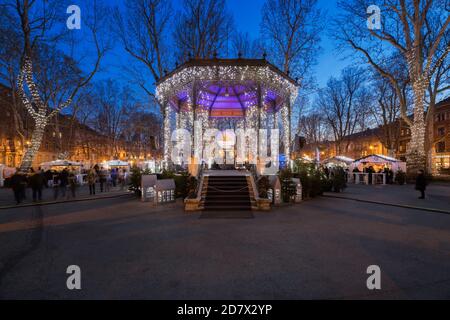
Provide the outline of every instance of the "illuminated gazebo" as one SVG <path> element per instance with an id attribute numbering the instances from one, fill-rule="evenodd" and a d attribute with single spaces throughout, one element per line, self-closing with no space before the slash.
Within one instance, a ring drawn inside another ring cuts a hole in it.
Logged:
<path id="1" fill-rule="evenodd" d="M 192 137 L 192 146 L 194 146 L 194 137 L 203 135 L 206 130 L 212 128 L 220 130 L 253 129 L 257 132 L 261 129 L 279 129 L 280 135 L 279 145 L 289 160 L 291 139 L 291 108 L 297 96 L 298 82 L 264 59 L 215 59 L 192 59 L 166 75 L 157 82 L 156 95 L 158 100 L 163 107 L 164 115 L 164 160 L 166 164 L 173 162 L 172 156 L 172 132 L 176 129 L 186 129 Z M 201 152 L 199 160 L 206 162 L 210 159 L 204 159 Z M 200 127 L 193 125 L 200 123 Z M 235 159 L 235 163 L 240 162 Z"/>

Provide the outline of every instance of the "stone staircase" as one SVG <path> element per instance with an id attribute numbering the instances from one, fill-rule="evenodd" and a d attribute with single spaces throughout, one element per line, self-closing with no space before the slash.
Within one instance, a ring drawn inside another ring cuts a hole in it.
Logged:
<path id="1" fill-rule="evenodd" d="M 251 176 L 204 176 L 201 198 L 199 209 L 206 211 L 245 211 L 256 210 L 257 206 L 255 198 L 255 194 L 251 182 Z"/>

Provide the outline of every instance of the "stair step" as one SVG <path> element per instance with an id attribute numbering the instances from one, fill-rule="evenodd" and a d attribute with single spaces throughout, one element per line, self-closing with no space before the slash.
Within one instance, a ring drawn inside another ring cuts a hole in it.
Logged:
<path id="1" fill-rule="evenodd" d="M 221 211 L 248 211 L 252 210 L 252 207 L 250 206 L 245 206 L 239 207 L 241 206 L 228 207 L 224 207 L 216 206 L 218 207 L 205 206 L 203 210 L 208 211 L 208 210 Z"/>

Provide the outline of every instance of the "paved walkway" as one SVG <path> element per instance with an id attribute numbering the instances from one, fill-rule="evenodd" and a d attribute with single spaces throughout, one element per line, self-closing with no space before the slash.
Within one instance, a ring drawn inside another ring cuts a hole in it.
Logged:
<path id="1" fill-rule="evenodd" d="M 128 193 L 127 188 L 123 190 L 119 187 L 111 187 L 108 191 L 100 192 L 99 184 L 97 184 L 96 189 L 96 195 L 94 196 L 89 195 L 89 189 L 87 185 L 77 187 L 76 192 L 76 196 L 74 199 L 72 196 L 69 188 L 67 188 L 65 197 L 62 196 L 60 191 L 57 199 L 54 198 L 54 192 L 53 188 L 43 188 L 42 201 L 43 203 L 48 202 L 72 200 L 90 198 L 101 198 L 105 197 L 110 196 L 120 195 Z M 14 195 L 12 189 L 8 188 L 0 188 L 0 209 L 3 207 L 15 206 L 16 204 L 14 199 Z M 32 198 L 32 192 L 31 188 L 26 188 L 26 199 L 22 203 L 22 205 L 29 205 L 33 203 Z"/>
<path id="2" fill-rule="evenodd" d="M 414 189 L 414 185 L 405 185 L 401 186 L 397 185 L 379 185 L 373 186 L 349 184 L 347 189 L 341 193 L 325 193 L 326 196 L 349 198 L 357 200 L 368 201 L 372 201 L 387 204 L 421 208 L 446 211 L 450 213 L 450 183 L 432 183 L 427 187 L 426 194 L 426 199 L 418 199 L 420 193 Z"/>
<path id="3" fill-rule="evenodd" d="M 200 213 L 188 214 L 183 212 L 180 202 L 157 207 L 132 199 L 121 197 L 113 199 L 6 210 L 0 214 L 0 299 L 343 299 L 450 299 L 450 215 L 429 213 L 416 210 L 322 197 L 297 205 L 277 208 L 270 212 L 255 213 L 255 219 L 199 219 Z M 68 290 L 66 269 L 72 264 L 81 268 L 81 290 Z M 369 290 L 366 286 L 369 265 L 378 265 L 381 271 L 381 290 Z"/>

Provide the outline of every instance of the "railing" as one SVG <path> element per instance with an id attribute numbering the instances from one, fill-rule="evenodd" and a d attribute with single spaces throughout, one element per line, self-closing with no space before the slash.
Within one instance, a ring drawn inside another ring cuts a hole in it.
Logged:
<path id="1" fill-rule="evenodd" d="M 373 184 L 371 185 L 380 184 L 385 185 L 386 183 L 386 174 L 384 173 L 372 173 L 350 172 L 352 173 L 348 173 L 348 182 L 352 182 L 355 184 L 367 184 L 365 185 Z M 369 178 L 369 175 L 372 175 L 372 179 Z"/>

